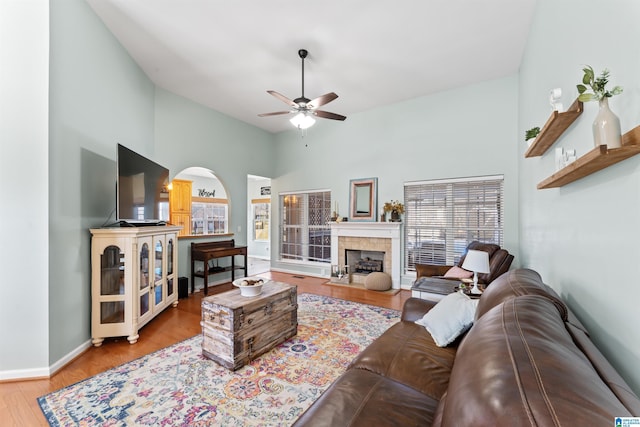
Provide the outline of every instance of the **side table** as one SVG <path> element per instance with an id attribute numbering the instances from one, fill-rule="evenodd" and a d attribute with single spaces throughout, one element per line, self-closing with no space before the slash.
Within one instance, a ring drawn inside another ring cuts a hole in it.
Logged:
<path id="1" fill-rule="evenodd" d="M 455 280 L 432 277 L 421 277 L 416 280 L 411 289 L 412 293 L 412 297 L 423 299 L 436 302 L 439 301 L 447 295 L 457 291 L 458 287 L 461 283 L 459 280 Z"/>
<path id="2" fill-rule="evenodd" d="M 414 283 L 411 289 L 412 291 L 412 297 L 423 299 L 435 302 L 439 301 L 449 294 L 460 291 L 460 285 L 464 284 L 459 279 L 447 279 L 435 277 L 419 277 Z M 473 299 L 480 298 L 481 294 L 474 294 L 470 293 L 470 288 L 468 283 L 466 289 L 463 289 L 463 293 Z M 484 291 L 484 285 L 479 284 L 480 289 Z"/>

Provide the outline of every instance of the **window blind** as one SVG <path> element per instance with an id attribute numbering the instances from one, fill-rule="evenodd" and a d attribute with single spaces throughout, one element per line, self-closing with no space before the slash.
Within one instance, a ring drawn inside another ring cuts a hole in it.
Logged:
<path id="1" fill-rule="evenodd" d="M 503 244 L 503 220 L 504 214 L 503 191 L 504 178 L 501 176 L 475 177 L 405 183 L 404 188 L 405 218 L 405 271 L 415 271 L 415 264 L 456 265 L 460 259 L 469 243 L 475 240 L 487 243 Z"/>

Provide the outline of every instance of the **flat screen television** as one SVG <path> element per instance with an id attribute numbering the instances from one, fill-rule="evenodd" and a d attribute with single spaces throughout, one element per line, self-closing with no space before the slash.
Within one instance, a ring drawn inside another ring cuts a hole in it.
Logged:
<path id="1" fill-rule="evenodd" d="M 117 175 L 116 196 L 117 200 L 116 215 L 118 221 L 133 225 L 142 224 L 156 224 L 167 220 L 166 215 L 168 211 L 169 195 L 168 190 L 169 170 L 145 157 L 118 143 L 117 148 Z"/>

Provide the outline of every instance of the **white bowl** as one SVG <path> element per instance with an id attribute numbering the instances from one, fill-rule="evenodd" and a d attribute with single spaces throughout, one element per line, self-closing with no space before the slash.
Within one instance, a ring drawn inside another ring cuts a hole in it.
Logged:
<path id="1" fill-rule="evenodd" d="M 239 288 L 242 296 L 248 296 L 246 297 L 256 296 L 261 294 L 263 285 L 266 281 L 265 279 L 258 277 L 244 277 L 246 278 L 237 279 L 232 282 L 234 286 Z M 259 280 L 262 282 L 251 285 L 247 284 L 248 281 L 254 281 Z"/>

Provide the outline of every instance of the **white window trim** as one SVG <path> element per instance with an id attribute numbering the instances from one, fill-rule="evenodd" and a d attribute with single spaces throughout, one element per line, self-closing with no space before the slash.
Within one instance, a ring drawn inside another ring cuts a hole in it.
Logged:
<path id="1" fill-rule="evenodd" d="M 309 260 L 309 250 L 308 233 L 303 233 L 302 250 L 303 252 L 301 256 L 303 259 L 282 258 L 282 230 L 284 225 L 283 222 L 283 210 L 282 197 L 290 195 L 306 195 L 318 193 L 329 193 L 331 198 L 331 189 L 314 189 L 312 190 L 282 191 L 278 193 L 278 206 L 279 210 L 278 221 L 278 227 L 279 233 L 278 237 L 279 253 L 279 262 L 302 265 L 321 266 L 325 266 L 330 263 L 330 259 L 326 262 L 313 260 Z M 308 212 L 304 212 L 304 220 L 306 227 L 310 227 L 308 223 Z M 328 247 L 330 252 L 330 241 Z M 319 226 L 310 226 L 314 228 Z"/>
<path id="2" fill-rule="evenodd" d="M 492 228 L 483 230 L 486 231 L 499 231 L 500 241 L 495 243 L 502 245 L 504 238 L 504 175 L 490 175 L 486 176 L 465 177 L 431 180 L 412 181 L 404 183 L 405 191 L 405 210 L 411 209 L 410 203 L 408 203 L 406 189 L 408 187 L 412 187 L 434 185 L 446 185 L 460 183 L 470 184 L 474 182 L 491 181 L 501 181 L 500 206 L 499 218 L 501 226 L 499 229 Z M 404 249 L 405 253 L 404 260 L 404 274 L 411 274 L 415 270 L 410 270 L 409 264 L 409 260 L 411 248 L 409 248 L 410 242 L 409 236 L 410 230 L 414 230 L 419 225 L 410 223 L 411 219 L 407 212 L 405 216 L 405 237 Z M 455 239 L 448 236 L 445 240 L 446 266 L 455 263 L 453 258 L 455 250 L 454 245 Z M 445 218 L 449 222 L 441 228 L 448 234 L 454 229 L 452 221 L 454 218 L 453 212 Z M 445 209 L 453 209 L 453 205 L 445 204 Z M 448 195 L 447 200 L 452 200 L 452 194 Z M 453 191 L 453 187 L 446 189 L 447 192 Z M 478 231 L 483 231 L 479 226 Z"/>

